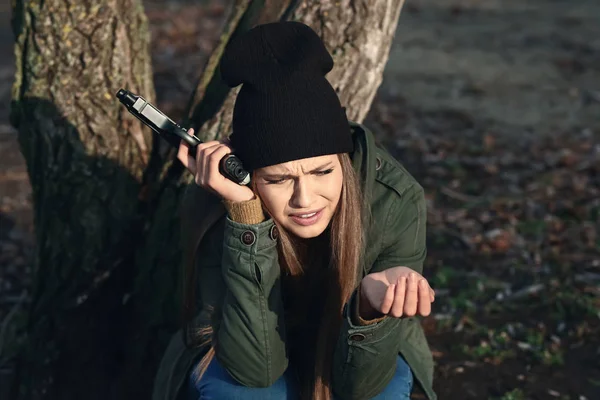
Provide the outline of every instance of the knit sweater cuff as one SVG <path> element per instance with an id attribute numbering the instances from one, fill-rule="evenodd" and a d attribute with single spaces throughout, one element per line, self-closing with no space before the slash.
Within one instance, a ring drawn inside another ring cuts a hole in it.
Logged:
<path id="1" fill-rule="evenodd" d="M 224 205 L 227 210 L 230 217 L 233 221 L 244 224 L 257 224 L 262 222 L 266 219 L 263 211 L 261 202 L 259 198 L 255 197 L 254 199 L 246 201 L 240 202 L 231 201 L 227 200 L 223 200 Z"/>
<path id="2" fill-rule="evenodd" d="M 386 317 L 385 315 L 370 320 L 366 320 L 361 317 L 359 312 L 360 308 L 361 286 L 359 285 L 355 299 L 353 314 L 353 323 L 363 326 L 375 324 L 385 319 Z"/>

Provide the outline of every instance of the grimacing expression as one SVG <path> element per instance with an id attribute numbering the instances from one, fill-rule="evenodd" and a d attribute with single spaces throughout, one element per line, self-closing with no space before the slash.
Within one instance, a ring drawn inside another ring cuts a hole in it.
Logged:
<path id="1" fill-rule="evenodd" d="M 337 154 L 329 155 L 296 160 L 262 168 L 255 170 L 255 187 L 265 207 L 276 222 L 291 234 L 303 239 L 314 238 L 324 232 L 332 218 L 340 200 L 343 181 L 343 176 L 341 164 Z"/>

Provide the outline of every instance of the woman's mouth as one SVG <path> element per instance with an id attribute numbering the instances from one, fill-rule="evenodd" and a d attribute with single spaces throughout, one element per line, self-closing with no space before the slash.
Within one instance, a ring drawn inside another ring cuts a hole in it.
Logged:
<path id="1" fill-rule="evenodd" d="M 294 214 L 290 216 L 294 222 L 300 225 L 305 226 L 309 226 L 314 224 L 318 222 L 323 213 L 324 208 L 323 208 L 315 212 L 311 212 L 303 214 Z"/>

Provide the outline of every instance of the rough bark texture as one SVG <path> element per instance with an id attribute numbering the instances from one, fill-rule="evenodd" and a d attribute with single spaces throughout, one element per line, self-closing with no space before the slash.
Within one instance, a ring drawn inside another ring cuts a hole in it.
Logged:
<path id="1" fill-rule="evenodd" d="M 182 280 L 178 209 L 183 190 L 192 178 L 170 154 L 165 157 L 158 154 L 151 135 L 115 101 L 114 94 L 121 86 L 153 99 L 146 21 L 139 0 L 14 0 L 17 72 L 13 93 L 13 124 L 18 128 L 23 153 L 26 158 L 34 194 L 37 245 L 33 297 L 26 343 L 21 354 L 17 380 L 23 398 L 90 399 L 148 398 L 153 374 L 168 338 L 177 327 L 180 314 Z M 289 15 L 312 26 L 323 38 L 337 65 L 328 76 L 347 109 L 349 118 L 360 122 L 365 116 L 380 83 L 403 0 L 352 1 L 236 0 L 221 42 L 207 64 L 190 101 L 190 118 L 205 141 L 230 134 L 232 111 L 237 89 L 229 90 L 219 79 L 217 64 L 226 41 L 257 23 L 268 22 Z"/>
<path id="2" fill-rule="evenodd" d="M 13 4 L 17 70 L 14 86 L 11 120 L 18 129 L 21 148 L 25 157 L 33 190 L 37 248 L 34 265 L 34 280 L 27 338 L 18 367 L 18 382 L 23 398 L 113 398 L 110 375 L 118 376 L 122 370 L 121 360 L 125 350 L 121 339 L 126 334 L 130 308 L 124 295 L 130 291 L 135 250 L 141 245 L 140 190 L 152 148 L 152 136 L 115 101 L 114 95 L 121 86 L 154 98 L 148 46 L 149 37 L 146 18 L 139 0 L 15 0 Z"/>

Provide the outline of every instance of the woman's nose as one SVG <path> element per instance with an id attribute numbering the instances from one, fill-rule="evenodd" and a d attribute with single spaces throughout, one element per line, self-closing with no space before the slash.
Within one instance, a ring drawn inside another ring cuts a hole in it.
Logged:
<path id="1" fill-rule="evenodd" d="M 312 205 L 312 201 L 313 195 L 309 183 L 304 179 L 300 179 L 295 182 L 294 187 L 294 192 L 291 201 L 293 207 L 297 208 L 301 208 L 305 209 L 310 207 Z"/>

